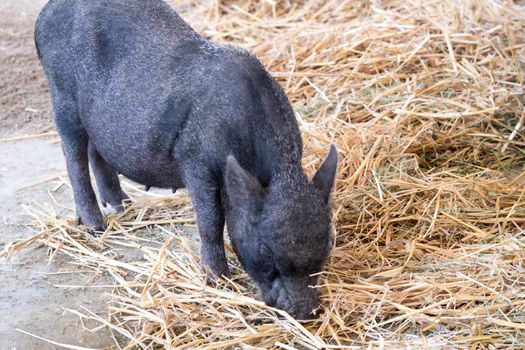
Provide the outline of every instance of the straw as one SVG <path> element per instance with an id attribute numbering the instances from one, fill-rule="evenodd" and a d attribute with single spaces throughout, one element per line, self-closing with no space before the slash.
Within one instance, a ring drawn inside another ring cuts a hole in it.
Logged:
<path id="1" fill-rule="evenodd" d="M 304 167 L 312 175 L 327 152 L 329 143 L 336 142 L 340 152 L 340 163 L 333 197 L 335 247 L 320 280 L 322 304 L 314 321 L 303 325 L 258 300 L 255 287 L 226 245 L 233 278 L 213 286 L 206 285 L 199 268 L 198 239 L 180 226 L 196 223 L 189 200 L 185 194 L 165 198 L 149 196 L 127 187 L 135 201 L 124 213 L 109 217 L 110 229 L 102 240 L 91 240 L 71 222 L 34 209 L 35 223 L 41 232 L 36 237 L 6 246 L 2 255 L 9 256 L 38 242 L 69 256 L 82 268 L 106 272 L 114 278 L 113 300 L 104 317 L 85 310 L 77 310 L 79 317 L 95 320 L 113 329 L 122 348 L 268 348 L 335 349 L 352 347 L 370 349 L 403 349 L 409 347 L 436 349 L 517 348 L 525 343 L 525 233 L 524 185 L 525 141 L 521 128 L 523 121 L 523 70 L 525 66 L 525 7 L 512 1 L 416 0 L 360 1 L 173 1 L 180 14 L 206 37 L 247 47 L 256 54 L 286 89 L 302 128 L 305 147 Z M 140 251 L 144 259 L 130 262 L 121 261 L 116 253 L 123 247 Z"/>

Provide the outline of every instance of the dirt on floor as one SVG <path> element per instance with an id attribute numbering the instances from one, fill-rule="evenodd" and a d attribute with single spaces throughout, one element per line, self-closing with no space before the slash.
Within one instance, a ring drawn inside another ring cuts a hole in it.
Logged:
<path id="1" fill-rule="evenodd" d="M 9 261 L 0 258 L 0 350 L 9 349 L 57 349 L 58 346 L 23 333 L 24 331 L 56 342 L 94 348 L 106 348 L 114 344 L 111 335 L 106 329 L 95 333 L 88 329 L 96 325 L 82 324 L 79 317 L 65 310 L 86 307 L 93 311 L 103 312 L 108 298 L 103 290 L 89 287 L 95 284 L 104 284 L 104 278 L 72 265 L 69 260 L 57 254 L 52 260 L 46 248 L 22 252 Z M 0 4 L 0 138 L 10 137 L 14 135 L 39 133 L 53 130 L 50 108 L 50 99 L 46 81 L 35 51 L 33 37 L 34 22 L 39 11 L 45 4 L 46 0 L 2 0 Z M 32 139 L 18 142 L 0 143 L 0 250 L 14 240 L 26 238 L 34 233 L 29 223 L 34 219 L 23 206 L 54 212 L 60 215 L 71 215 L 72 195 L 69 187 L 64 186 L 56 191 L 52 191 L 53 182 L 43 180 L 65 174 L 65 166 L 59 143 L 43 139 Z M 89 288 L 63 288 L 71 285 Z"/>
<path id="2" fill-rule="evenodd" d="M 108 299 L 102 290 L 89 287 L 104 284 L 104 277 L 82 270 L 82 267 L 71 265 L 68 259 L 60 255 L 54 256 L 51 262 L 46 248 L 41 248 L 22 252 L 9 261 L 0 260 L 0 349 L 57 349 L 55 345 L 36 339 L 21 332 L 24 331 L 53 341 L 87 347 L 104 348 L 114 344 L 108 331 L 93 333 L 87 329 L 91 325 L 83 325 L 78 317 L 64 310 L 86 307 L 93 311 L 102 312 Z M 13 240 L 26 238 L 35 233 L 29 225 L 33 219 L 29 211 L 24 210 L 24 205 L 40 211 L 44 210 L 59 216 L 71 216 L 72 195 L 69 187 L 64 186 L 53 192 L 54 182 L 41 181 L 65 174 L 65 166 L 60 146 L 47 140 L 38 139 L 12 143 L 0 143 L 0 226 L 0 250 Z M 77 286 L 86 288 L 65 288 L 65 286 Z"/>
<path id="3" fill-rule="evenodd" d="M 50 99 L 47 84 L 43 70 L 38 60 L 34 43 L 34 24 L 39 11 L 47 1 L 43 0 L 1 0 L 0 5 L 0 136 L 16 133 L 29 133 L 39 131 L 47 131 L 52 129 Z"/>

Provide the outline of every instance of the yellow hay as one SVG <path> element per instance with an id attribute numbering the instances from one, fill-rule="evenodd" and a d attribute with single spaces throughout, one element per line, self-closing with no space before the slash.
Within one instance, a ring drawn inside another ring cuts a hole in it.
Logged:
<path id="1" fill-rule="evenodd" d="M 336 246 L 321 278 L 322 304 L 316 321 L 304 325 L 259 301 L 254 286 L 228 249 L 233 278 L 216 286 L 207 286 L 199 270 L 198 238 L 181 231 L 181 224 L 195 224 L 191 206 L 186 195 L 164 198 L 139 196 L 131 187 L 127 189 L 136 200 L 122 215 L 109 217 L 111 230 L 100 240 L 89 239 L 72 223 L 32 210 L 42 232 L 29 240 L 13 243 L 4 250 L 4 256 L 39 242 L 70 256 L 85 267 L 112 275 L 115 285 L 103 286 L 115 297 L 103 317 L 86 310 L 71 310 L 81 317 L 94 319 L 113 330 L 122 348 L 229 348 L 336 349 L 340 348 L 399 349 L 410 347 L 440 349 L 517 348 L 525 344 L 525 233 L 524 185 L 525 141 L 521 128 L 524 119 L 525 5 L 519 2 L 493 0 L 275 1 L 210 1 L 171 1 L 183 17 L 208 38 L 247 47 L 258 56 L 287 91 L 302 126 L 305 144 L 305 167 L 312 174 L 332 141 L 338 144 L 341 156 L 334 198 Z M 117 253 L 122 248 L 139 250 L 144 256 L 140 261 L 122 262 Z M 161 235 L 142 235 L 150 229 Z"/>

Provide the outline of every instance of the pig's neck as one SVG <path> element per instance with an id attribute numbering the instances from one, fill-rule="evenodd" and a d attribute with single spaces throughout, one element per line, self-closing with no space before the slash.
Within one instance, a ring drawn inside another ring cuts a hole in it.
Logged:
<path id="1" fill-rule="evenodd" d="M 257 177 L 262 177 L 263 185 L 277 184 L 281 182 L 290 185 L 296 185 L 304 182 L 305 176 L 301 165 L 303 144 L 299 127 L 294 112 L 284 91 L 268 74 L 265 86 L 272 87 L 260 90 L 261 97 L 261 108 L 263 115 L 257 118 L 253 118 L 257 132 L 251 134 L 252 140 L 254 146 L 253 153 L 256 159 L 254 163 L 255 169 L 253 169 Z"/>
<path id="2" fill-rule="evenodd" d="M 265 187 L 275 183 L 288 182 L 296 182 L 300 180 L 305 176 L 301 166 L 301 155 L 300 148 L 296 147 L 296 149 L 284 151 L 288 147 L 277 144 L 276 140 L 265 140 L 257 143 L 256 147 L 253 151 L 252 156 L 247 159 L 240 159 L 240 161 L 250 173 L 256 177 L 261 184 Z"/>
<path id="3" fill-rule="evenodd" d="M 305 176 L 301 163 L 302 157 L 302 144 L 299 130 L 294 125 L 290 125 L 286 128 L 292 131 L 287 135 L 275 135 L 274 129 L 280 130 L 278 126 L 274 126 L 269 123 L 260 126 L 259 130 L 264 130 L 258 137 L 258 142 L 255 143 L 254 156 L 254 161 L 246 163 L 251 163 L 253 167 L 251 170 L 252 174 L 256 176 L 263 186 L 276 185 L 281 183 L 288 184 L 294 184 L 303 183 Z M 271 130 L 265 130 L 266 128 Z"/>
<path id="4" fill-rule="evenodd" d="M 309 181 L 307 176 L 304 172 L 301 164 L 287 164 L 282 165 L 276 169 L 270 181 L 269 186 L 280 191 L 284 193 L 290 191 L 294 192 L 301 191 L 306 187 Z"/>

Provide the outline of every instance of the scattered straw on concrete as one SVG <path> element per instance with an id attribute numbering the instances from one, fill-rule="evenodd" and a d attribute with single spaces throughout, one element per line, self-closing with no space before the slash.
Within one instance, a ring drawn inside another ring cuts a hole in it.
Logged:
<path id="1" fill-rule="evenodd" d="M 525 4 L 501 0 L 267 1 L 172 1 L 183 17 L 208 38 L 242 45 L 256 53 L 288 92 L 304 131 L 306 168 L 312 174 L 331 142 L 336 142 L 342 156 L 334 198 L 336 247 L 321 277 L 322 303 L 317 321 L 301 325 L 284 313 L 257 301 L 255 288 L 228 249 L 234 279 L 214 287 L 206 286 L 199 270 L 198 237 L 187 233 L 187 227 L 195 227 L 192 209 L 186 195 L 170 197 L 141 196 L 129 188 L 136 201 L 121 215 L 110 217 L 110 229 L 102 239 L 89 239 L 72 222 L 54 219 L 50 214 L 33 210 L 40 233 L 27 241 L 15 242 L 3 251 L 7 255 L 38 242 L 69 256 L 80 265 L 114 277 L 114 285 L 104 286 L 115 297 L 105 315 L 96 315 L 86 309 L 72 310 L 82 318 L 94 319 L 112 329 L 121 348 L 298 348 L 313 349 L 350 348 L 391 349 L 414 347 L 438 349 L 520 348 L 525 342 L 525 195 L 525 139 L 521 129 L 524 122 Z M 129 248 L 141 252 L 142 259 L 124 262 L 119 251 Z"/>

